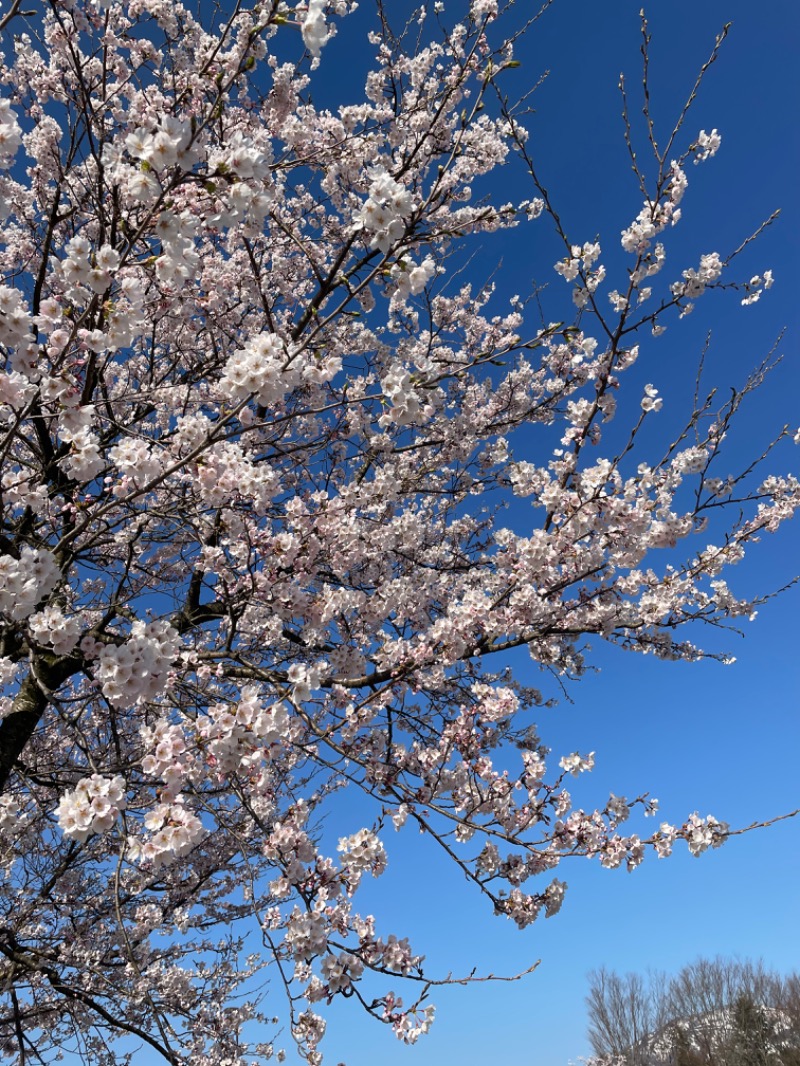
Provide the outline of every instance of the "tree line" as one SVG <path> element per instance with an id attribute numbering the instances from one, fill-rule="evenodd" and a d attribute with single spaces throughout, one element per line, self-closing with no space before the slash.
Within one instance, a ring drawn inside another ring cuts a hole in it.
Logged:
<path id="1" fill-rule="evenodd" d="M 588 1036 L 594 1053 L 593 1066 L 800 1066 L 800 975 L 796 971 L 784 976 L 757 962 L 718 957 L 713 959 L 701 958 L 684 966 L 674 977 L 661 972 L 621 974 L 602 968 L 589 974 L 589 991 L 586 998 L 588 1014 Z"/>

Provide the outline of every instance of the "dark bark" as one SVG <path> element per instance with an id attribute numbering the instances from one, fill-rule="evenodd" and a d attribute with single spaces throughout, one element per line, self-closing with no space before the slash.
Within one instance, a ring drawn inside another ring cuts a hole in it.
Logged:
<path id="1" fill-rule="evenodd" d="M 53 694 L 64 682 L 81 668 L 83 660 L 75 656 L 42 656 L 33 662 L 14 699 L 11 713 L 0 722 L 0 794 L 4 791 L 10 775 L 16 763 L 40 722 L 51 700 Z"/>

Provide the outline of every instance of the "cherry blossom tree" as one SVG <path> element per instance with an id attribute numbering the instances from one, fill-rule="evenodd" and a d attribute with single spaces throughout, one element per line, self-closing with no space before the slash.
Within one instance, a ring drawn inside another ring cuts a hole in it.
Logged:
<path id="1" fill-rule="evenodd" d="M 724 625 L 755 610 L 726 583 L 727 569 L 800 503 L 798 480 L 759 471 L 772 448 L 730 466 L 724 444 L 744 400 L 766 377 L 766 362 L 725 401 L 701 386 L 683 427 L 660 451 L 642 444 L 663 403 L 656 389 L 625 386 L 657 334 L 713 289 L 734 289 L 736 303 L 753 303 L 773 282 L 769 271 L 736 279 L 735 253 L 700 253 L 695 266 L 669 274 L 665 250 L 693 169 L 718 152 L 720 133 L 689 129 L 690 99 L 664 143 L 649 120 L 641 150 L 626 130 L 641 193 L 621 238 L 628 269 L 607 281 L 598 240 L 567 236 L 526 135 L 523 109 L 506 96 L 518 27 L 506 33 L 497 0 L 430 4 L 397 28 L 382 3 L 258 0 L 193 10 L 174 0 L 46 0 L 28 12 L 15 0 L 1 9 L 0 101 L 2 525 L 0 529 L 0 840 L 4 881 L 0 905 L 0 1041 L 5 1055 L 47 1063 L 66 1050 L 100 1066 L 134 1059 L 212 1065 L 264 1062 L 293 1040 L 308 1062 L 321 1063 L 325 1003 L 345 996 L 411 1043 L 432 1024 L 431 984 L 419 947 L 357 907 L 358 885 L 386 868 L 386 835 L 412 826 L 445 853 L 495 913 L 523 927 L 560 909 L 566 885 L 554 874 L 562 856 L 588 854 L 607 867 L 636 866 L 648 850 L 664 856 L 682 839 L 695 854 L 724 841 L 729 827 L 710 816 L 628 834 L 621 828 L 633 812 L 654 814 L 655 801 L 612 796 L 590 812 L 574 808 L 565 782 L 593 766 L 593 754 L 547 755 L 531 713 L 546 697 L 509 674 L 502 653 L 527 647 L 534 667 L 563 680 L 581 675 L 590 648 L 602 641 L 669 660 L 703 658 L 701 624 Z M 490 285 L 467 283 L 462 257 L 497 231 L 551 224 L 564 248 L 552 283 L 572 288 L 573 321 L 549 323 L 519 297 L 500 305 Z M 370 67 L 361 99 L 329 108 L 312 95 L 332 37 L 367 17 Z M 528 200 L 503 204 L 481 196 L 488 176 L 514 156 L 531 181 Z M 318 821 L 343 788 L 359 794 L 359 824 L 345 826 L 337 849 L 323 846 Z"/>

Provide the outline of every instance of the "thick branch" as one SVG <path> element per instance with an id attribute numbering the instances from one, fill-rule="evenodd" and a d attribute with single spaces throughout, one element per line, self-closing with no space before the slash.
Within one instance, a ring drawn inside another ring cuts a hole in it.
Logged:
<path id="1" fill-rule="evenodd" d="M 50 702 L 52 692 L 58 689 L 66 680 L 80 669 L 83 660 L 73 656 L 41 657 L 33 664 L 14 699 L 11 712 L 0 724 L 0 794 L 4 791 L 7 781 L 18 759 L 37 727 Z"/>

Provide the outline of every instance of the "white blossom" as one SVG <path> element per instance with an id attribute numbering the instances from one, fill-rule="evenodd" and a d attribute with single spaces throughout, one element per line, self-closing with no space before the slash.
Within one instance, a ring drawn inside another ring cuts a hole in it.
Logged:
<path id="1" fill-rule="evenodd" d="M 0 555 L 0 611 L 16 622 L 23 621 L 33 613 L 38 603 L 53 592 L 61 576 L 58 566 L 53 555 L 45 549 L 33 549 L 26 545 L 22 548 L 19 560 L 10 555 Z"/>
<path id="2" fill-rule="evenodd" d="M 710 134 L 703 130 L 701 130 L 698 136 L 694 162 L 696 164 L 706 160 L 716 154 L 721 144 L 721 136 L 717 129 L 713 129 Z"/>
<path id="3" fill-rule="evenodd" d="M 74 789 L 63 794 L 58 805 L 57 815 L 59 824 L 64 834 L 81 843 L 86 841 L 92 833 L 103 834 L 110 830 L 126 805 L 124 779 L 118 775 L 110 778 L 95 774 L 80 780 Z"/>
<path id="4" fill-rule="evenodd" d="M 180 646 L 180 639 L 176 631 L 165 621 L 157 621 L 146 624 L 138 620 L 132 625 L 130 638 L 117 644 L 106 644 L 100 653 L 95 673 L 104 695 L 111 703 L 120 708 L 126 708 L 144 700 L 153 700 L 162 692 L 167 679 L 167 674 Z"/>

